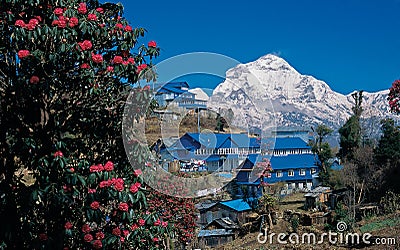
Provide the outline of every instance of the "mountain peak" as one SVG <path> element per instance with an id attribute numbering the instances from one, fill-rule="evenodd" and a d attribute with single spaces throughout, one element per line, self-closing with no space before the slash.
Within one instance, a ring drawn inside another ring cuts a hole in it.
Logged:
<path id="1" fill-rule="evenodd" d="M 251 66 L 265 70 L 280 71 L 293 71 L 297 73 L 298 73 L 287 61 L 280 57 L 274 54 L 268 54 L 261 57 L 255 61 L 253 62 L 248 63 L 247 65 Z"/>

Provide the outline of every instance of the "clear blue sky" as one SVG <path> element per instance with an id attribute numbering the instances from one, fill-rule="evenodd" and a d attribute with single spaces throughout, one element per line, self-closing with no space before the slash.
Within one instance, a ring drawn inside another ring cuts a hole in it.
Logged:
<path id="1" fill-rule="evenodd" d="M 305 0 L 227 1 L 223 0 L 183 1 L 141 1 L 124 0 L 120 1 L 125 7 L 125 15 L 132 25 L 146 28 L 148 33 L 143 43 L 154 39 L 162 49 L 159 61 L 184 53 L 203 51 L 223 54 L 244 63 L 252 61 L 268 53 L 276 53 L 285 59 L 301 73 L 311 75 L 326 82 L 336 91 L 346 94 L 356 89 L 363 89 L 367 91 L 375 91 L 389 88 L 394 80 L 400 78 L 400 0 L 369 1 L 357 0 Z M 221 80 L 210 76 L 200 83 L 193 76 L 189 83 L 193 87 L 200 86 L 213 89 Z"/>

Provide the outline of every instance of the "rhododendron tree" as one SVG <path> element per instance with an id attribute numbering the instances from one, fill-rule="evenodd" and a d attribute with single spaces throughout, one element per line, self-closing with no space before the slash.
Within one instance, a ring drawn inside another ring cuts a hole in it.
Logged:
<path id="1" fill-rule="evenodd" d="M 122 121 L 125 102 L 131 90 L 139 111 L 145 110 L 150 94 L 149 88 L 143 89 L 137 82 L 141 79 L 151 80 L 155 77 L 152 68 L 152 59 L 160 54 L 156 42 L 143 41 L 142 45 L 139 40 L 145 33 L 144 28 L 133 28 L 123 16 L 121 4 L 101 4 L 97 1 L 53 0 L 34 1 L 30 0 L 8 0 L 0 5 L 0 172 L 0 247 L 19 249 L 61 248 L 78 249 L 92 248 L 99 249 L 143 249 L 162 248 L 166 246 L 166 237 L 170 231 L 170 226 L 154 212 L 147 209 L 146 190 L 139 167 L 144 165 L 144 161 L 137 160 L 137 166 L 132 167 L 125 154 L 122 139 Z M 143 145 L 136 141 L 132 141 L 136 154 L 145 159 Z M 140 111 L 130 114 L 134 119 L 140 120 Z"/>
<path id="2" fill-rule="evenodd" d="M 392 84 L 391 89 L 390 87 L 389 92 L 388 99 L 391 112 L 398 114 L 400 114 L 400 80 L 395 80 Z"/>

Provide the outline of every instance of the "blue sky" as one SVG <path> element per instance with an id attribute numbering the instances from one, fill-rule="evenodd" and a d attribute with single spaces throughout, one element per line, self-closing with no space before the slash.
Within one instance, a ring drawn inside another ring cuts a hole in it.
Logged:
<path id="1" fill-rule="evenodd" d="M 154 39 L 161 48 L 161 55 L 156 62 L 184 53 L 195 52 L 213 52 L 231 57 L 243 63 L 251 62 L 268 53 L 275 53 L 282 57 L 301 73 L 313 76 L 326 82 L 336 91 L 346 94 L 357 89 L 375 91 L 389 88 L 394 80 L 400 78 L 400 0 L 375 1 L 349 0 L 323 0 L 227 1 L 223 0 L 183 1 L 141 1 L 123 0 L 119 1 L 125 6 L 125 15 L 132 25 L 146 28 L 148 32 L 142 44 Z M 206 77 L 193 76 L 187 78 L 191 87 L 213 88 L 222 80 L 216 77 Z"/>

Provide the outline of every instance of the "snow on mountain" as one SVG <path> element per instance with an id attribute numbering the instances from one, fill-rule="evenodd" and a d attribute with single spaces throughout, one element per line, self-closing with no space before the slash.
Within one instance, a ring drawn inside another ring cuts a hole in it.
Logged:
<path id="1" fill-rule="evenodd" d="M 188 90 L 190 93 L 195 94 L 195 98 L 196 100 L 207 101 L 209 100 L 209 96 L 207 94 L 203 89 L 199 88 L 196 88 Z"/>
<path id="2" fill-rule="evenodd" d="M 323 123 L 335 129 L 339 128 L 351 116 L 354 103 L 351 94 L 346 95 L 333 91 L 326 83 L 311 76 L 301 74 L 297 71 L 283 59 L 272 54 L 268 54 L 253 62 L 238 65 L 226 71 L 226 80 L 216 87 L 208 103 L 209 108 L 226 114 L 230 108 L 235 115 L 227 119 L 234 125 L 242 127 L 286 127 L 309 128 L 319 123 Z M 371 117 L 374 124 L 382 118 L 388 116 L 388 105 L 386 99 L 388 91 L 382 91 L 374 93 L 364 92 L 363 106 L 364 110 L 362 117 L 366 121 L 365 126 L 370 126 L 369 121 Z"/>

